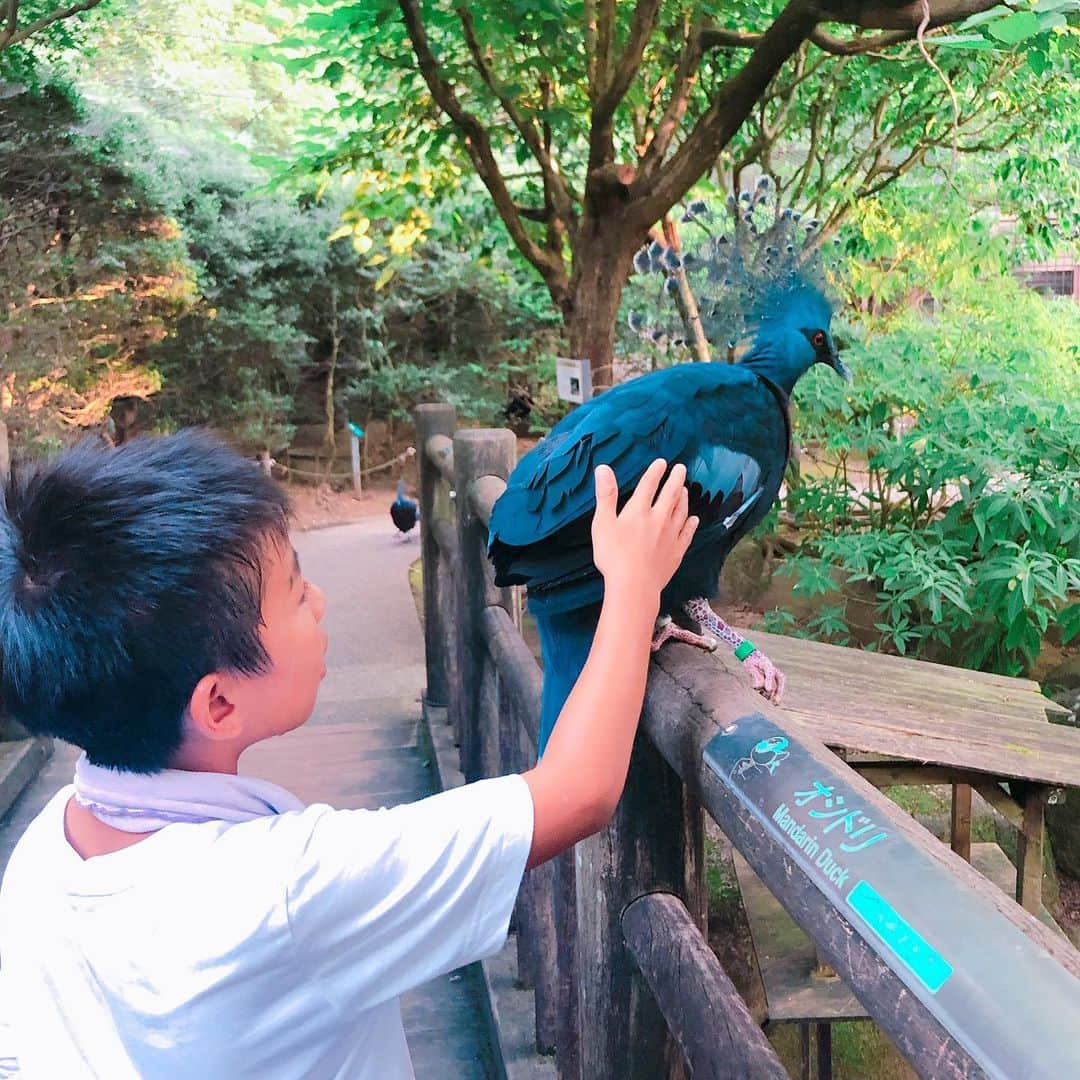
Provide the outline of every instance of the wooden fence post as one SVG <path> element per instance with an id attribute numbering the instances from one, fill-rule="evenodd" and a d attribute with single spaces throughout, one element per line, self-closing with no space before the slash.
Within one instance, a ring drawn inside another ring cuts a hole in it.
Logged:
<path id="1" fill-rule="evenodd" d="M 473 501 L 483 477 L 496 477 L 505 481 L 514 466 L 516 455 L 516 437 L 508 429 L 467 429 L 456 433 L 453 440 L 459 561 L 457 579 L 458 677 L 462 698 L 456 707 L 462 720 L 461 745 L 462 770 L 469 783 L 483 776 L 483 736 L 480 730 L 481 694 L 486 647 L 481 620 L 484 609 L 489 606 L 500 606 L 512 613 L 512 589 L 495 589 L 492 567 L 487 556 L 488 528 L 475 512 Z M 485 695 L 485 705 L 495 695 Z"/>
<path id="2" fill-rule="evenodd" d="M 418 453 L 421 541 L 423 575 L 424 629 L 427 681 L 424 699 L 428 706 L 445 707 L 448 701 L 447 659 L 445 653 L 445 630 L 439 600 L 439 547 L 434 534 L 434 515 L 436 488 L 441 474 L 426 452 L 427 440 L 434 435 L 452 436 L 456 426 L 456 411 L 453 406 L 442 404 L 427 404 L 417 406 L 414 415 Z"/>
<path id="3" fill-rule="evenodd" d="M 701 928 L 706 923 L 704 879 L 704 831 L 700 803 L 685 792 L 683 783 L 643 733 L 635 743 L 624 793 L 609 829 L 577 845 L 577 925 L 581 1015 L 581 1069 L 583 1077 L 655 1078 L 681 1074 L 681 1057 L 653 995 L 642 985 L 637 965 L 624 943 L 620 920 L 626 905 L 646 893 L 660 889 L 676 894 L 687 907 L 692 920 Z"/>
<path id="4" fill-rule="evenodd" d="M 513 620 L 504 618 L 502 608 L 489 608 L 484 615 L 488 647 L 498 666 L 500 773 L 524 772 L 535 764 L 542 684 L 542 673 Z M 557 941 L 553 901 L 557 869 L 555 860 L 529 870 L 524 876 L 516 907 L 518 978 L 524 987 L 535 990 L 536 1046 L 541 1053 L 552 1054 L 556 1047 L 558 984 L 556 961 Z"/>

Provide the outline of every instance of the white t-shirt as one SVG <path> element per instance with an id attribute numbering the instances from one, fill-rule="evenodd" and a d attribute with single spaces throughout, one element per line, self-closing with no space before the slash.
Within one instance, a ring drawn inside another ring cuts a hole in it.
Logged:
<path id="1" fill-rule="evenodd" d="M 13 1053 L 21 1076 L 41 1079 L 216 1078 L 392 1080 L 413 1077 L 397 1000 L 400 993 L 497 950 L 503 941 L 534 833 L 531 793 L 520 775 L 478 782 L 419 802 L 381 811 L 335 810 L 323 805 L 242 823 L 175 824 L 126 849 L 84 861 L 66 842 L 62 820 L 72 788 L 60 791 L 28 828 L 11 856 L 0 893 L 0 957 L 11 1046 L 0 1046 L 0 1059 Z"/>

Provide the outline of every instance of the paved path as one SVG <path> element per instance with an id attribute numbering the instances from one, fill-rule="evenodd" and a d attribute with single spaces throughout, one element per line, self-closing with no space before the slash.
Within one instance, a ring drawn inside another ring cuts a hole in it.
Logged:
<path id="1" fill-rule="evenodd" d="M 418 751 L 419 693 L 425 682 L 422 635 L 407 581 L 408 566 L 420 555 L 417 541 L 401 542 L 389 521 L 380 519 L 299 534 L 293 537 L 305 574 L 327 591 L 328 670 L 313 717 L 303 729 L 252 748 L 241 761 L 241 770 L 281 783 L 307 802 L 324 801 L 340 807 L 371 808 L 414 800 L 434 792 L 433 770 Z M 482 1080 L 495 1075 L 482 1010 L 481 988 L 477 971 L 466 968 L 431 983 L 403 997 L 403 1015 L 418 1080 Z M 0 824 L 0 866 L 1 870 L 22 830 L 58 788 L 69 782 L 77 751 L 59 742 L 53 757 Z"/>

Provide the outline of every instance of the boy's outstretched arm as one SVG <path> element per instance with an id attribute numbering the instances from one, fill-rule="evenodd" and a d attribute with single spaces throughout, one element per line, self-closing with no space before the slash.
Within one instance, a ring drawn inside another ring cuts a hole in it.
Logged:
<path id="1" fill-rule="evenodd" d="M 621 795 L 644 696 L 654 622 L 659 610 L 660 593 L 680 564 L 697 528 L 698 518 L 688 516 L 684 465 L 676 465 L 661 489 L 660 484 L 667 464 L 659 459 L 649 467 L 621 513 L 616 514 L 617 485 L 614 473 L 605 465 L 595 470 L 596 510 L 592 532 L 595 564 L 605 578 L 605 594 L 595 638 L 583 671 L 564 706 L 539 764 L 523 775 L 532 793 L 534 808 L 534 835 L 527 866 L 536 866 L 606 826 Z"/>

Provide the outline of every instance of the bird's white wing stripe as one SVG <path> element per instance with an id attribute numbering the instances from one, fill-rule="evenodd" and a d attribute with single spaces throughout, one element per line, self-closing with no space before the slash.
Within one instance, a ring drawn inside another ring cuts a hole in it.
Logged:
<path id="1" fill-rule="evenodd" d="M 748 511 L 748 510 L 762 494 L 763 489 L 759 488 L 751 497 L 747 499 L 734 511 L 721 522 L 725 529 L 730 529 L 735 522 Z"/>

